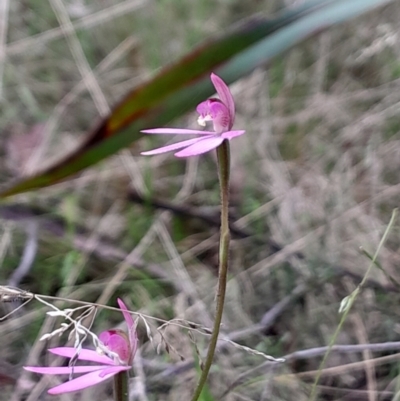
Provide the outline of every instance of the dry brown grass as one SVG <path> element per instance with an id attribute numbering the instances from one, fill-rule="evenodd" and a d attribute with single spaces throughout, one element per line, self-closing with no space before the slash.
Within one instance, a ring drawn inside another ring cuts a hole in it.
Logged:
<path id="1" fill-rule="evenodd" d="M 369 263 L 359 246 L 373 254 L 399 199 L 400 138 L 398 116 L 400 110 L 399 7 L 396 3 L 317 36 L 232 86 L 238 109 L 236 127 L 245 127 L 248 133 L 232 143 L 232 215 L 237 227 L 252 235 L 233 241 L 223 336 L 242 345 L 241 349 L 222 341 L 209 384 L 216 400 L 306 400 L 324 352 L 294 353 L 327 345 L 339 321 L 339 302 L 358 285 Z M 14 213 L 10 204 L 1 210 L 0 256 L 2 282 L 7 284 L 34 234 L 26 229 L 28 220 L 36 222 L 38 245 L 37 260 L 18 284 L 32 291 L 113 305 L 116 296 L 123 296 L 134 310 L 167 320 L 181 318 L 211 327 L 217 264 L 217 229 L 201 218 L 180 217 L 173 213 L 127 202 L 128 191 L 153 193 L 153 198 L 189 208 L 189 214 L 203 214 L 214 220 L 218 215 L 218 189 L 214 156 L 182 161 L 165 154 L 152 158 L 139 157 L 139 150 L 148 146 L 147 138 L 117 156 L 67 182 L 45 190 L 19 196 L 11 201 L 25 206 Z M 33 2 L 0 0 L 0 57 L 2 182 L 35 170 L 78 144 L 87 129 L 130 89 L 158 68 L 182 54 L 200 40 L 223 29 L 228 24 L 258 10 L 276 11 L 284 2 L 251 1 L 246 11 L 238 0 L 212 7 L 208 2 L 149 2 L 136 0 L 116 1 L 42 0 Z M 398 342 L 400 334 L 398 322 L 398 289 L 388 276 L 400 283 L 397 223 L 378 259 L 385 273 L 376 268 L 358 299 L 337 341 L 343 345 L 387 343 L 387 348 L 333 350 L 319 385 L 320 399 L 388 400 L 398 398 Z M 134 365 L 133 399 L 139 401 L 189 399 L 197 373 L 192 367 L 196 347 L 203 356 L 208 336 L 194 332 L 192 340 L 185 329 L 170 324 L 163 334 L 172 352 L 157 354 L 141 325 L 141 349 Z M 44 309 L 32 303 L 1 324 L 0 383 L 7 386 L 0 399 L 41 400 L 49 382 L 21 372 L 21 364 L 45 364 L 47 343 L 36 341 L 42 333 L 53 330 L 55 321 L 44 316 Z M 120 316 L 103 311 L 96 320 L 95 331 L 120 322 Z M 110 398 L 108 386 L 75 396 L 65 395 L 62 399 Z M 280 357 L 288 355 L 287 364 L 271 364 L 251 349 Z M 196 118 L 192 113 L 176 124 L 192 126 Z M 158 322 L 149 321 L 156 343 Z M 32 217 L 33 207 L 41 207 L 40 218 Z M 54 219 L 54 214 L 62 217 L 66 226 Z"/>

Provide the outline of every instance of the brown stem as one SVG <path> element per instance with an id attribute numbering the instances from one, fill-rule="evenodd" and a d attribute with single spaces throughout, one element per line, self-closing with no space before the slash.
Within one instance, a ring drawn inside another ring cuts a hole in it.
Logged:
<path id="1" fill-rule="evenodd" d="M 217 344 L 223 312 L 226 291 L 228 267 L 230 235 L 229 224 L 229 187 L 230 159 L 229 142 L 226 140 L 217 148 L 218 164 L 221 198 L 221 220 L 220 237 L 219 260 L 219 265 L 218 284 L 216 300 L 216 309 L 214 325 L 206 358 L 200 378 L 194 394 L 191 401 L 197 401 L 201 394 L 209 373 L 213 360 Z"/>
<path id="2" fill-rule="evenodd" d="M 127 371 L 122 371 L 114 376 L 114 400 L 117 401 L 128 401 L 129 399 L 129 393 L 128 380 L 129 376 Z"/>

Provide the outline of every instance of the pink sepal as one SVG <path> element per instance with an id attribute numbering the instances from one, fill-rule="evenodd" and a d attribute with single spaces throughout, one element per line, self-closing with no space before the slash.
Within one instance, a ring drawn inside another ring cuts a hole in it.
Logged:
<path id="1" fill-rule="evenodd" d="M 85 366 L 65 367 L 24 367 L 25 370 L 35 373 L 44 374 L 55 375 L 59 374 L 84 373 L 90 372 L 98 370 L 102 370 L 106 367 L 103 365 L 98 366 Z"/>
<path id="2" fill-rule="evenodd" d="M 194 138 L 192 139 L 179 142 L 169 145 L 154 149 L 149 151 L 141 152 L 142 155 L 154 155 L 168 152 L 170 151 L 179 149 L 187 147 L 205 139 L 208 138 L 214 137 L 215 134 L 214 134 L 207 137 Z"/>
<path id="3" fill-rule="evenodd" d="M 107 374 L 103 374 L 103 370 L 92 372 L 52 388 L 48 390 L 48 393 L 54 395 L 70 392 L 81 390 L 86 388 L 97 384 L 102 382 L 106 380 L 110 377 L 122 371 L 126 371 L 131 368 L 127 366 L 116 366 L 114 367 L 107 368 Z"/>
<path id="4" fill-rule="evenodd" d="M 223 132 L 225 133 L 221 134 L 221 137 L 225 139 L 229 139 L 229 140 L 242 135 L 246 132 L 243 130 L 238 130 L 237 131 L 233 131 Z"/>
<path id="5" fill-rule="evenodd" d="M 114 365 L 114 361 L 110 358 L 104 355 L 99 355 L 95 350 L 82 349 L 78 355 L 78 360 L 84 360 L 99 363 L 110 365 Z M 53 353 L 53 354 L 65 357 L 70 358 L 74 357 L 77 353 L 76 349 L 72 347 L 59 347 L 55 348 L 49 349 L 49 352 Z"/>
<path id="6" fill-rule="evenodd" d="M 224 139 L 220 136 L 215 136 L 206 139 L 200 138 L 202 139 L 193 145 L 187 147 L 181 151 L 175 153 L 175 157 L 188 157 L 197 155 L 205 153 L 217 147 L 222 143 Z"/>
<path id="7" fill-rule="evenodd" d="M 197 130 L 188 129 L 172 128 L 156 128 L 154 129 L 150 129 L 142 130 L 141 132 L 148 134 L 170 134 L 185 135 L 189 134 L 200 135 L 213 135 L 216 133 L 211 131 Z"/>
<path id="8" fill-rule="evenodd" d="M 221 101 L 225 104 L 229 111 L 231 124 L 230 129 L 233 125 L 235 117 L 235 107 L 234 100 L 229 88 L 225 83 L 220 77 L 213 73 L 211 75 L 211 79 L 219 97 Z"/>
<path id="9" fill-rule="evenodd" d="M 130 344 L 131 348 L 131 356 L 130 360 L 133 360 L 134 357 L 137 349 L 138 344 L 138 340 L 136 328 L 136 324 L 132 317 L 132 315 L 130 314 L 128 309 L 121 299 L 117 299 L 118 304 L 123 314 L 128 327 Z"/>

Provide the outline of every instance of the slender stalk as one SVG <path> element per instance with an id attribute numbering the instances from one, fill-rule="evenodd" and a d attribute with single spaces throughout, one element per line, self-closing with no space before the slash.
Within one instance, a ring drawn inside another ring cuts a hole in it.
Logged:
<path id="1" fill-rule="evenodd" d="M 129 396 L 128 381 L 129 375 L 127 371 L 122 371 L 114 376 L 114 400 L 117 401 L 127 401 L 129 400 Z"/>
<path id="2" fill-rule="evenodd" d="M 219 264 L 218 283 L 216 299 L 216 309 L 214 325 L 206 358 L 202 371 L 202 373 L 191 401 L 197 401 L 201 394 L 209 373 L 213 360 L 218 340 L 224 305 L 227 281 L 230 236 L 229 227 L 229 186 L 230 164 L 230 158 L 229 141 L 225 140 L 217 149 L 218 163 L 218 169 L 220 185 L 221 201 L 221 220 L 220 235 L 219 258 Z"/>
<path id="3" fill-rule="evenodd" d="M 353 292 L 343 300 L 339 312 L 343 314 L 330 342 L 327 350 L 321 362 L 311 390 L 311 393 L 308 401 L 314 401 L 317 396 L 317 386 L 322 375 L 322 371 L 340 332 L 355 301 L 366 281 L 371 271 L 375 264 L 381 250 L 386 241 L 389 234 L 393 227 L 398 215 L 398 209 L 394 209 L 389 223 L 381 239 L 362 280 Z"/>

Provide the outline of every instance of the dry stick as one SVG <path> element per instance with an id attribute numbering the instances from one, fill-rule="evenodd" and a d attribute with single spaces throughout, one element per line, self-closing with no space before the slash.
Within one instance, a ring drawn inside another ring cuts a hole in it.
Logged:
<path id="1" fill-rule="evenodd" d="M 335 345 L 332 347 L 326 346 L 315 348 L 300 350 L 283 356 L 287 364 L 293 361 L 310 359 L 326 355 L 327 351 L 332 352 L 345 354 L 360 353 L 366 350 L 373 352 L 380 352 L 400 350 L 400 342 L 389 342 L 385 343 L 366 344 L 346 345 Z M 270 361 L 267 361 L 239 375 L 236 379 L 225 391 L 220 397 L 220 400 L 237 387 L 241 385 L 252 376 L 256 374 L 258 375 L 263 374 L 276 364 Z M 335 372 L 339 369 L 344 369 L 340 371 L 341 375 L 345 372 L 350 371 L 365 365 L 365 361 L 361 361 L 333 367 L 326 368 L 322 371 L 322 375 L 329 374 Z M 307 371 L 280 375 L 277 377 L 286 377 L 311 378 L 316 376 L 319 370 Z M 394 360 L 400 360 L 400 353 L 397 354 L 371 359 L 370 363 L 378 364 L 388 363 Z"/>
<path id="2" fill-rule="evenodd" d="M 376 371 L 375 366 L 373 361 L 373 357 L 371 351 L 367 350 L 362 351 L 362 355 L 365 365 L 365 374 L 367 387 L 368 391 L 367 390 L 368 401 L 377 401 L 377 397 L 378 391 L 377 392 Z M 352 319 L 353 324 L 355 327 L 355 333 L 357 338 L 360 343 L 368 343 L 368 339 L 367 330 L 358 312 Z"/>
<path id="3" fill-rule="evenodd" d="M 6 45 L 8 23 L 9 5 L 9 0 L 2 0 L 0 3 L 0 103 L 3 99 L 3 79 L 6 60 L 5 53 L 6 55 Z"/>
<path id="4" fill-rule="evenodd" d="M 26 225 L 24 227 L 26 231 L 27 237 L 21 261 L 9 279 L 7 284 L 8 286 L 17 287 L 24 277 L 28 274 L 30 270 L 33 265 L 37 252 L 38 244 L 38 220 L 32 219 L 27 221 Z"/>
<path id="5" fill-rule="evenodd" d="M 325 377 L 331 377 L 337 375 L 343 375 L 347 373 L 352 374 L 357 370 L 364 369 L 365 365 L 365 360 L 360 360 L 360 361 L 349 363 L 342 365 L 332 367 L 328 367 L 323 369 L 322 374 Z M 400 360 L 400 353 L 395 353 L 397 354 L 392 354 L 374 358 L 369 362 L 374 364 L 375 367 L 381 366 L 387 364 Z M 300 378 L 305 379 L 314 377 L 318 373 L 317 369 L 312 371 L 306 371 L 297 373 L 293 373 L 280 375 L 277 377 L 294 378 Z"/>
<path id="6" fill-rule="evenodd" d="M 228 140 L 224 140 L 222 144 L 217 148 L 218 164 L 221 198 L 221 221 L 220 238 L 219 261 L 219 266 L 218 283 L 216 305 L 216 313 L 214 325 L 206 358 L 203 368 L 201 376 L 191 401 L 197 401 L 201 394 L 207 379 L 209 371 L 211 367 L 215 352 L 219 334 L 222 317 L 226 291 L 229 253 L 230 232 L 229 229 L 229 184 L 230 162 L 230 153 Z"/>

